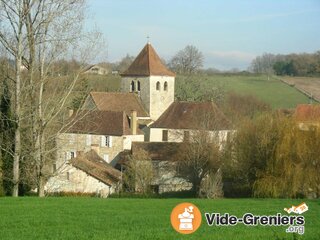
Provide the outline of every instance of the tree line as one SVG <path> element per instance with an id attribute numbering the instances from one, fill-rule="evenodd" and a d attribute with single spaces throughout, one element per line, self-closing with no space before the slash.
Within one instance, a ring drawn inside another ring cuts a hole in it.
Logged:
<path id="1" fill-rule="evenodd" d="M 320 76 L 320 51 L 313 53 L 287 54 L 289 55 L 274 54 L 266 53 L 260 56 L 257 56 L 252 62 L 250 67 L 250 71 L 257 73 L 261 73 L 281 75 L 298 76 Z"/>

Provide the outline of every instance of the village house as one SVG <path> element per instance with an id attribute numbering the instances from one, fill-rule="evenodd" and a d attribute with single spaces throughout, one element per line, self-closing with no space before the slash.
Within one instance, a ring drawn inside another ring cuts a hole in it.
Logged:
<path id="1" fill-rule="evenodd" d="M 56 138 L 57 150 L 57 160 L 53 167 L 53 176 L 49 180 L 46 186 L 47 192 L 81 192 L 94 193 L 104 197 L 117 190 L 121 181 L 122 171 L 125 167 L 124 155 L 133 153 L 139 149 L 143 149 L 151 156 L 156 174 L 153 184 L 154 191 L 160 193 L 171 191 L 189 190 L 192 185 L 180 177 L 175 176 L 175 171 L 167 168 L 171 163 L 171 159 L 181 142 L 188 141 L 196 131 L 204 130 L 213 136 L 217 136 L 220 143 L 227 140 L 232 125 L 214 103 L 210 102 L 197 103 L 193 102 L 174 102 L 174 94 L 175 74 L 166 68 L 149 42 L 141 51 L 128 69 L 122 74 L 121 87 L 121 92 L 117 93 L 107 92 L 91 92 L 86 99 L 80 110 L 73 113 L 61 134 Z"/>
<path id="2" fill-rule="evenodd" d="M 175 155 L 179 149 L 180 143 L 172 142 L 133 142 L 132 147 L 130 154 L 136 154 L 134 153 L 140 150 L 143 150 L 148 153 L 152 161 L 154 171 L 154 175 L 151 188 L 154 193 L 158 193 L 173 192 L 189 190 L 192 188 L 192 184 L 187 181 L 183 178 L 179 176 L 177 176 L 174 164 L 174 159 Z"/>
<path id="3" fill-rule="evenodd" d="M 83 73 L 86 74 L 90 74 L 105 75 L 109 73 L 109 69 L 106 67 L 101 66 L 98 64 L 93 64 L 95 65 L 91 65 L 87 67 L 86 67 Z"/>
<path id="4" fill-rule="evenodd" d="M 300 129 L 306 131 L 311 129 L 315 127 L 319 127 L 320 125 L 320 105 L 306 104 L 299 104 L 296 108 L 293 116 L 294 118 L 297 122 Z"/>
<path id="5" fill-rule="evenodd" d="M 79 151 L 77 156 L 69 160 L 67 164 L 60 166 L 59 173 L 53 177 L 50 178 L 45 187 L 47 193 L 71 192 L 80 193 L 93 194 L 102 197 L 106 197 L 110 194 L 118 190 L 121 177 L 121 172 L 115 169 L 97 154 L 95 150 L 91 150 L 85 153 Z"/>
<path id="6" fill-rule="evenodd" d="M 95 159 L 100 158 L 112 169 L 117 160 L 121 151 L 131 149 L 132 142 L 144 141 L 144 136 L 141 130 L 137 126 L 137 112 L 133 110 L 130 117 L 124 112 L 90 110 L 83 110 L 78 113 L 74 113 L 65 127 L 63 133 L 59 134 L 56 140 L 57 150 L 57 158 L 56 162 L 53 166 L 53 172 L 54 176 L 50 178 L 46 186 L 47 192 L 58 191 L 71 191 L 76 182 L 92 182 L 92 184 L 86 185 L 86 192 L 97 192 L 101 187 L 101 181 L 95 182 L 90 180 L 93 176 L 89 174 L 86 180 L 84 173 L 79 175 L 79 170 L 83 172 L 83 169 L 74 169 L 77 165 L 77 160 L 80 155 L 82 160 L 84 155 L 92 150 L 99 157 L 94 157 Z M 86 158 L 88 163 L 93 160 Z M 108 192 L 113 191 L 110 188 Z M 79 189 L 79 187 L 74 189 Z"/>
<path id="7" fill-rule="evenodd" d="M 213 102 L 174 102 L 169 107 L 154 123 L 150 125 L 150 142 L 182 142 L 191 140 L 193 135 L 199 130 L 206 131 L 212 136 L 217 136 L 220 142 L 226 141 L 227 137 L 231 132 L 231 125 L 229 121 Z"/>

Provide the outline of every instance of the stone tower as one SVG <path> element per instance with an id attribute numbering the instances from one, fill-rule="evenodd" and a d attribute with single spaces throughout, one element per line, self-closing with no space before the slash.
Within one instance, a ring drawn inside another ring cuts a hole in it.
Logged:
<path id="1" fill-rule="evenodd" d="M 166 68 L 166 67 L 161 61 L 159 57 L 150 43 L 147 43 L 127 70 L 122 75 L 122 80 L 121 84 L 122 92 L 136 92 L 140 97 L 145 108 L 149 114 L 152 120 L 156 120 L 174 101 L 174 94 L 175 74 Z"/>

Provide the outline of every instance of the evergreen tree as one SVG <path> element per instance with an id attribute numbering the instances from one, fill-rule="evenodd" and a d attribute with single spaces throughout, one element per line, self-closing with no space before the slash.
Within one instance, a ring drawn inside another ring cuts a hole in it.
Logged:
<path id="1" fill-rule="evenodd" d="M 10 195 L 12 190 L 12 175 L 13 159 L 12 155 L 14 146 L 13 147 L 14 139 L 14 121 L 12 121 L 11 106 L 11 96 L 8 84 L 6 79 L 4 79 L 2 91 L 0 101 L 0 139 L 1 143 L 0 160 L 0 167 L 1 165 L 0 174 L 0 195 L 2 190 L 2 192 L 7 195 Z"/>

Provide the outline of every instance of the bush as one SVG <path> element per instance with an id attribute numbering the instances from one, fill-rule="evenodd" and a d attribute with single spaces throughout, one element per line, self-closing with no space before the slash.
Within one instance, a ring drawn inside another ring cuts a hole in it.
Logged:
<path id="1" fill-rule="evenodd" d="M 163 198 L 194 198 L 196 197 L 196 193 L 193 191 L 190 190 L 186 191 L 188 190 L 184 191 L 170 192 L 165 192 L 159 195 L 161 196 L 158 197 Z"/>
<path id="2" fill-rule="evenodd" d="M 145 194 L 133 192 L 121 192 L 119 193 L 113 193 L 109 195 L 109 198 L 139 198 L 143 199 L 150 198 L 159 198 L 159 195 L 154 193 L 149 193 Z"/>
<path id="3" fill-rule="evenodd" d="M 95 193 L 91 193 L 77 192 L 62 192 L 64 191 L 61 192 L 47 193 L 46 196 L 55 197 L 97 197 L 99 196 Z"/>

